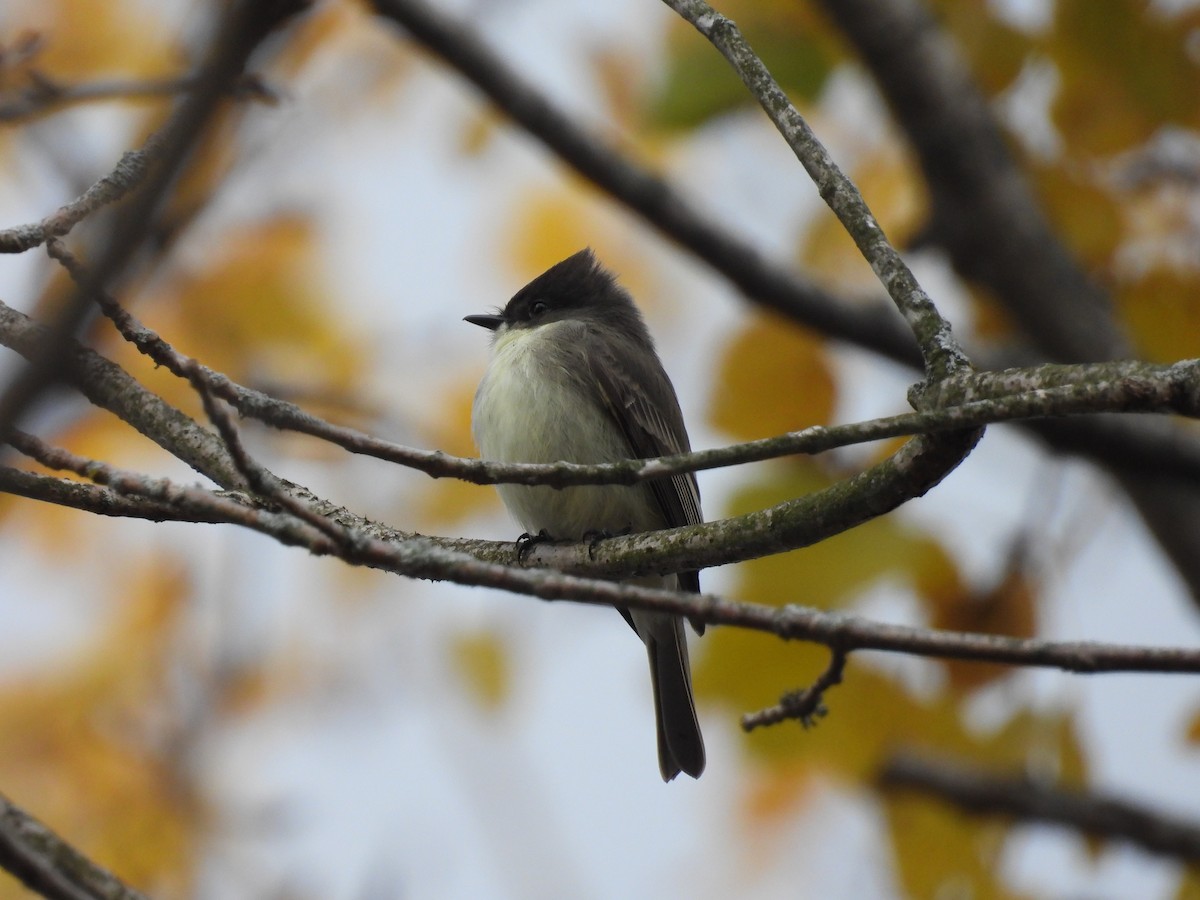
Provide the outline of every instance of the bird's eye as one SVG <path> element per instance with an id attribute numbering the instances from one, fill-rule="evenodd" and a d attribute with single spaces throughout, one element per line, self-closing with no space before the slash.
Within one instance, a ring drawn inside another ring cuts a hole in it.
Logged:
<path id="1" fill-rule="evenodd" d="M 539 300 L 537 300 L 532 302 L 529 309 L 531 318 L 539 317 L 547 312 L 548 306 L 546 302 Z"/>

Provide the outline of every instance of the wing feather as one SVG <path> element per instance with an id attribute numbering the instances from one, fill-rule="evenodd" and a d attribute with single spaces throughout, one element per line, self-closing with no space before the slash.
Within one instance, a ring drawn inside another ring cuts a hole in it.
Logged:
<path id="1" fill-rule="evenodd" d="M 592 341 L 589 347 L 602 349 L 587 355 L 591 370 L 586 374 L 600 389 L 606 410 L 621 430 L 629 446 L 630 458 L 644 459 L 690 451 L 690 444 L 674 388 L 655 354 L 621 354 L 619 359 L 600 341 Z M 699 490 L 694 472 L 650 481 L 651 489 L 661 509 L 666 527 L 675 527 L 703 522 Z M 685 590 L 699 591 L 698 572 L 679 573 L 681 585 Z M 663 398 L 667 402 L 653 403 L 652 397 Z"/>

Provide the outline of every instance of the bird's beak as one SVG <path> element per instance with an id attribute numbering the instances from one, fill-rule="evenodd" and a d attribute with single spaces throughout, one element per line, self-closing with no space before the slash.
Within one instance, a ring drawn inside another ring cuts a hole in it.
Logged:
<path id="1" fill-rule="evenodd" d="M 464 316 L 464 321 L 495 331 L 503 324 L 504 319 L 501 315 L 489 314 L 479 314 Z"/>

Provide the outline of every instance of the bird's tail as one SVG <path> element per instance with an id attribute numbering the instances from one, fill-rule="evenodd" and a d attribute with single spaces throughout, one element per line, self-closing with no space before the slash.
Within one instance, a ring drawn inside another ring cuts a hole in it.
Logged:
<path id="1" fill-rule="evenodd" d="M 656 717 L 660 770 L 664 781 L 670 781 L 681 771 L 697 779 L 705 768 L 706 757 L 693 697 L 687 646 L 682 617 L 660 614 L 634 613 L 638 631 L 647 647 L 651 672 Z"/>

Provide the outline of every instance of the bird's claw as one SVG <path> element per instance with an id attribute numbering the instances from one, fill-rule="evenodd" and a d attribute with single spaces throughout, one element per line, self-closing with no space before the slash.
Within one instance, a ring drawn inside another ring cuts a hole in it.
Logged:
<path id="1" fill-rule="evenodd" d="M 588 552 L 590 560 L 594 560 L 596 548 L 601 541 L 611 538 L 627 535 L 633 532 L 631 526 L 619 531 L 599 530 L 588 530 L 583 535 L 583 540 L 588 543 Z"/>
<path id="2" fill-rule="evenodd" d="M 516 554 L 518 563 L 524 565 L 529 555 L 536 545 L 552 541 L 552 538 L 545 529 L 541 529 L 536 535 L 526 532 L 520 535 L 516 541 Z"/>

